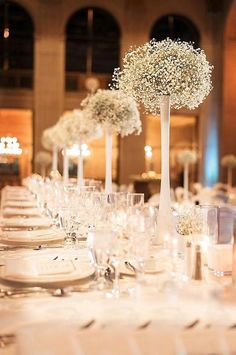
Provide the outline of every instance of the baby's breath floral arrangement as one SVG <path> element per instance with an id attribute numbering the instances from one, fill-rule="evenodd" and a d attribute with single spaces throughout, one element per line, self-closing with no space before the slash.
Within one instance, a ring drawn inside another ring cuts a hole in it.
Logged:
<path id="1" fill-rule="evenodd" d="M 102 136 L 102 130 L 100 125 L 82 110 L 76 109 L 64 114 L 60 119 L 57 125 L 59 126 L 61 141 L 64 142 L 64 146 L 70 146 L 74 144 L 78 144 L 80 153 L 78 157 L 78 163 L 77 178 L 78 184 L 81 188 L 83 184 L 83 160 L 81 144 Z M 63 158 L 64 164 L 64 175 L 67 175 L 66 168 L 68 171 L 68 166 L 66 154 L 64 154 Z M 64 178 L 67 180 L 67 177 Z M 66 148 L 64 152 L 65 153 Z"/>
<path id="2" fill-rule="evenodd" d="M 154 39 L 138 47 L 130 49 L 123 59 L 123 69 L 118 68 L 114 71 L 112 83 L 112 88 L 126 93 L 144 106 L 146 113 L 156 115 L 160 113 L 161 119 L 161 180 L 160 199 L 158 217 L 158 242 L 163 243 L 167 240 L 170 240 L 174 232 L 173 218 L 171 209 L 170 186 L 169 161 L 169 150 L 170 108 L 173 107 L 178 109 L 184 107 L 191 109 L 198 107 L 212 90 L 211 79 L 212 66 L 208 63 L 204 51 L 200 49 L 195 49 L 191 43 L 183 42 L 179 40 L 174 41 L 168 38 L 159 42 Z"/>
<path id="3" fill-rule="evenodd" d="M 44 130 L 42 135 L 41 142 L 43 147 L 48 150 L 52 151 L 53 154 L 52 159 L 52 169 L 53 173 L 58 172 L 58 148 L 61 148 L 63 143 L 61 139 L 60 130 L 59 126 L 57 124 Z"/>
<path id="4" fill-rule="evenodd" d="M 53 150 L 53 147 L 56 146 L 61 146 L 60 131 L 60 130 L 57 124 L 53 126 L 48 128 L 43 131 L 41 142 L 44 148 L 48 150 Z"/>
<path id="5" fill-rule="evenodd" d="M 208 95 L 212 89 L 211 78 L 212 67 L 207 60 L 203 50 L 194 48 L 191 43 L 176 41 L 168 39 L 158 42 L 154 39 L 144 45 L 131 49 L 125 56 L 123 60 L 123 69 L 116 68 L 113 75 L 113 88 L 121 90 L 131 96 L 136 100 L 144 105 L 147 113 L 158 114 L 160 109 L 160 101 L 162 96 L 169 96 L 171 106 L 178 109 L 182 107 L 193 109 L 199 106 Z"/>
<path id="6" fill-rule="evenodd" d="M 191 208 L 183 208 L 180 212 L 177 217 L 176 224 L 176 229 L 179 234 L 185 236 L 190 236 L 195 234 L 199 234 L 202 232 L 203 228 L 203 216 L 201 211 L 199 210 L 201 209 Z"/>
<path id="7" fill-rule="evenodd" d="M 100 89 L 93 95 L 89 95 L 81 104 L 85 111 L 87 116 L 89 117 L 111 133 L 111 134 L 116 133 L 121 134 L 121 136 L 126 136 L 133 133 L 140 134 L 141 130 L 141 121 L 140 116 L 137 105 L 133 98 L 124 93 L 119 91 L 105 90 Z"/>
<path id="8" fill-rule="evenodd" d="M 99 89 L 94 95 L 90 95 L 81 103 L 84 110 L 89 117 L 104 128 L 106 133 L 106 164 L 105 187 L 106 194 L 112 192 L 112 134 L 119 134 L 123 137 L 133 133 L 140 134 L 141 130 L 141 121 L 139 112 L 135 100 L 122 91 L 103 90 Z"/>
<path id="9" fill-rule="evenodd" d="M 227 155 L 225 155 L 221 160 L 221 165 L 224 167 L 231 168 L 235 168 L 236 166 L 236 156 L 231 154 Z"/>
<path id="10" fill-rule="evenodd" d="M 179 152 L 177 156 L 178 162 L 182 165 L 188 164 L 192 164 L 196 163 L 197 159 L 197 155 L 195 151 L 190 150 L 186 149 Z"/>
<path id="11" fill-rule="evenodd" d="M 101 127 L 95 121 L 90 119 L 84 112 L 76 108 L 75 110 L 68 112 L 61 117 L 58 123 L 60 131 L 60 135 L 62 136 L 62 140 L 65 140 L 66 144 L 69 146 L 79 142 L 86 142 L 91 140 L 97 138 L 101 137 L 102 133 Z"/>

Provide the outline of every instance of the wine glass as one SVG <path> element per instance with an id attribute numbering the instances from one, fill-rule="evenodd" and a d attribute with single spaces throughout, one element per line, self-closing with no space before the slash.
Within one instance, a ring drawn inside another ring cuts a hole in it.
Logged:
<path id="1" fill-rule="evenodd" d="M 142 193 L 129 193 L 127 194 L 128 206 L 131 207 L 142 207 L 144 204 L 144 194 Z"/>
<path id="2" fill-rule="evenodd" d="M 152 209 L 148 207 L 144 208 L 137 208 L 130 210 L 127 222 L 127 233 L 131 242 L 131 261 L 133 258 L 135 263 L 134 268 L 136 270 L 137 282 L 142 283 L 144 279 L 144 265 L 149 255 L 149 251 L 152 237 L 155 232 L 156 228 L 156 222 L 153 218 Z"/>
<path id="3" fill-rule="evenodd" d="M 115 234 L 112 230 L 107 227 L 101 228 L 96 228 L 88 233 L 88 237 L 87 244 L 90 252 L 91 258 L 96 270 L 96 283 L 95 285 L 97 289 L 102 290 L 108 287 L 108 284 L 104 276 L 109 263 L 110 257 L 110 253 L 112 245 L 114 241 Z"/>
<path id="4" fill-rule="evenodd" d="M 69 247 L 74 247 L 76 243 L 76 234 L 78 227 L 79 223 L 78 214 L 78 208 L 64 207 L 60 208 L 58 212 L 59 214 L 60 227 L 63 229 L 66 235 L 65 240 L 65 245 Z"/>

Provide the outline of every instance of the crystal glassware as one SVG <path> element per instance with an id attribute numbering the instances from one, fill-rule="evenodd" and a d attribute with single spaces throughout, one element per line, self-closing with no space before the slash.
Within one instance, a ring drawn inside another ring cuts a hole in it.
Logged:
<path id="1" fill-rule="evenodd" d="M 78 208 L 64 207 L 58 210 L 60 224 L 61 229 L 63 229 L 66 235 L 65 240 L 65 245 L 68 246 L 75 246 L 76 242 L 76 234 L 78 227 L 79 222 L 78 217 Z"/>
<path id="2" fill-rule="evenodd" d="M 129 207 L 142 207 L 144 204 L 144 194 L 142 193 L 128 193 L 127 196 L 127 202 Z"/>
<path id="3" fill-rule="evenodd" d="M 90 252 L 91 258 L 96 270 L 96 278 L 95 287 L 100 290 L 106 289 L 109 286 L 105 278 L 105 273 L 109 263 L 110 259 L 110 254 L 114 240 L 115 234 L 110 228 L 105 227 L 103 228 L 96 228 L 88 233 L 88 237 L 87 244 Z"/>

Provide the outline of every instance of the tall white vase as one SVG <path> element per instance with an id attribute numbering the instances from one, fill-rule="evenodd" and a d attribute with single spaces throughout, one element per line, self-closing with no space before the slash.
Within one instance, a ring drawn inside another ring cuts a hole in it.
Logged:
<path id="1" fill-rule="evenodd" d="M 79 152 L 77 166 L 77 183 L 80 189 L 83 185 L 83 159 L 82 148 L 82 144 L 79 144 Z"/>
<path id="2" fill-rule="evenodd" d="M 64 146 L 63 151 L 63 180 L 64 184 L 67 184 L 69 180 L 69 162 L 67 153 L 67 149 L 66 146 Z"/>
<path id="3" fill-rule="evenodd" d="M 55 145 L 53 145 L 53 155 L 52 160 L 53 158 L 52 163 L 52 171 L 57 171 L 58 169 L 58 147 Z"/>
<path id="4" fill-rule="evenodd" d="M 232 167 L 228 167 L 227 172 L 227 183 L 228 187 L 232 187 L 232 173 L 233 171 Z"/>
<path id="5" fill-rule="evenodd" d="M 184 200 L 185 202 L 188 201 L 188 197 L 189 185 L 189 165 L 190 164 L 186 163 L 184 165 Z"/>
<path id="6" fill-rule="evenodd" d="M 106 134 L 106 164 L 105 183 L 105 192 L 107 193 L 111 193 L 112 191 L 112 135 L 107 129 Z"/>
<path id="7" fill-rule="evenodd" d="M 170 181 L 170 176 L 169 172 L 170 168 L 169 160 L 170 138 L 170 100 L 169 96 L 165 96 L 161 98 L 160 108 L 161 124 L 161 182 L 160 197 L 158 217 L 158 237 L 157 242 L 160 244 L 168 244 L 168 243 L 173 235 L 174 229 L 173 217 L 171 209 Z"/>

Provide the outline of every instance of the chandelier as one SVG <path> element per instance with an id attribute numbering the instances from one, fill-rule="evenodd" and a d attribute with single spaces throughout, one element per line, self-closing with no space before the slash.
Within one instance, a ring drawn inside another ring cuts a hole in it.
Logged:
<path id="1" fill-rule="evenodd" d="M 16 137 L 12 137 L 6 136 L 8 137 L 1 137 L 0 140 L 0 155 L 20 155 L 22 154 L 22 150 L 19 143 L 17 138 Z"/>

